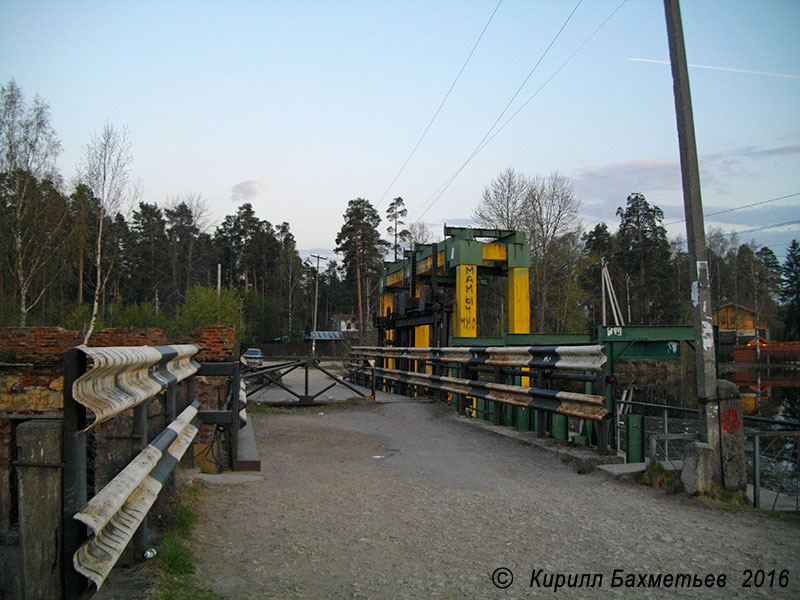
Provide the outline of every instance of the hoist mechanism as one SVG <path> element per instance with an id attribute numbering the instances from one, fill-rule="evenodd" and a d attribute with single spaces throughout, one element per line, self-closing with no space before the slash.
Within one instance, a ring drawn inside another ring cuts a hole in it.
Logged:
<path id="1" fill-rule="evenodd" d="M 530 250 L 523 233 L 507 230 L 450 227 L 444 226 L 444 241 L 432 244 L 415 244 L 413 248 L 405 251 L 402 260 L 385 264 L 380 281 L 380 312 L 375 320 L 380 346 L 415 347 L 438 347 L 451 345 L 453 338 L 474 338 L 478 336 L 478 286 L 481 279 L 490 275 L 507 277 L 508 306 L 507 333 L 530 333 L 530 305 L 529 282 Z"/>

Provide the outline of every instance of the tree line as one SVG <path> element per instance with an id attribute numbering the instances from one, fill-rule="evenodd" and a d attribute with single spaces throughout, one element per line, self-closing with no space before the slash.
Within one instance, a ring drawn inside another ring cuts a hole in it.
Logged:
<path id="1" fill-rule="evenodd" d="M 130 177 L 131 152 L 127 129 L 107 124 L 90 138 L 73 180 L 67 187 L 55 163 L 62 146 L 50 122 L 49 106 L 38 97 L 28 103 L 13 79 L 2 87 L 0 133 L 0 246 L 5 260 L 0 263 L 0 325 L 59 325 L 85 332 L 87 339 L 94 328 L 112 326 L 160 326 L 175 335 L 199 325 L 217 321 L 236 324 L 242 340 L 299 339 L 309 328 L 314 274 L 310 264 L 301 261 L 289 223 L 273 224 L 257 216 L 251 204 L 243 204 L 216 227 L 210 227 L 207 203 L 197 194 L 176 195 L 163 206 L 144 200 Z M 350 310 L 339 265 L 330 261 L 321 275 L 321 316 Z"/>
<path id="2" fill-rule="evenodd" d="M 662 209 L 649 203 L 642 193 L 632 192 L 616 212 L 619 222 L 615 225 L 602 222 L 585 232 L 579 219 L 580 202 L 568 180 L 557 173 L 529 177 L 508 167 L 484 189 L 481 200 L 473 213 L 473 220 L 481 226 L 524 231 L 531 248 L 531 286 L 532 330 L 544 333 L 584 332 L 602 322 L 601 268 L 606 263 L 626 324 L 638 325 L 692 324 L 689 256 L 682 239 L 668 239 Z M 731 302 L 753 309 L 767 323 L 774 339 L 800 339 L 800 247 L 795 239 L 789 246 L 782 264 L 770 248 L 752 242 L 740 243 L 736 236 L 712 227 L 707 234 L 707 242 L 712 302 L 715 307 Z"/>
<path id="3" fill-rule="evenodd" d="M 90 138 L 69 187 L 55 165 L 61 145 L 50 123 L 48 105 L 38 97 L 29 103 L 13 80 L 2 87 L 0 133 L 0 271 L 0 325 L 59 325 L 91 334 L 94 328 L 129 325 L 158 326 L 175 336 L 210 321 L 235 324 L 241 341 L 300 340 L 312 328 L 316 271 L 310 262 L 301 260 L 289 222 L 275 224 L 259 217 L 247 202 L 212 228 L 207 204 L 199 194 L 175 195 L 162 206 L 145 200 L 130 176 L 131 152 L 127 129 L 106 124 Z M 629 324 L 690 324 L 690 262 L 680 240 L 668 240 L 661 210 L 634 192 L 618 210 L 615 232 L 604 222 L 585 232 L 578 217 L 581 204 L 568 180 L 558 174 L 529 177 L 508 168 L 486 187 L 472 217 L 479 226 L 524 231 L 531 248 L 531 330 L 548 333 L 583 332 L 601 322 L 600 270 L 605 260 L 624 314 Z M 429 230 L 421 222 L 406 226 L 407 211 L 401 196 L 393 199 L 385 213 L 387 241 L 381 235 L 381 216 L 368 200 L 360 197 L 349 201 L 335 243 L 341 262 L 329 260 L 319 272 L 319 330 L 329 329 L 332 316 L 343 313 L 356 319 L 360 333 L 368 331 L 377 306 L 379 277 L 385 260 L 398 259 L 412 244 L 432 242 Z M 782 265 L 771 249 L 739 241 L 713 228 L 707 236 L 713 305 L 734 302 L 753 308 L 768 321 L 774 336 L 800 340 L 800 249 L 794 240 Z M 478 301 L 484 336 L 503 332 L 504 283 L 493 279 Z"/>

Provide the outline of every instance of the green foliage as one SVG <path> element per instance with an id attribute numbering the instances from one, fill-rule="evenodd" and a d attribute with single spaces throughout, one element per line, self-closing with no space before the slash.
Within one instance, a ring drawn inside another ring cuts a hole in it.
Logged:
<path id="1" fill-rule="evenodd" d="M 194 556 L 190 542 L 191 535 L 198 518 L 195 508 L 199 493 L 197 488 L 192 486 L 182 489 L 180 494 L 171 503 L 166 520 L 174 524 L 165 535 L 156 557 L 160 572 L 153 595 L 156 600 L 218 600 L 217 595 L 201 587 L 192 575 L 195 571 Z"/>
<path id="2" fill-rule="evenodd" d="M 678 471 L 673 471 L 665 469 L 661 463 L 657 461 L 652 461 L 644 472 L 641 473 L 640 478 L 641 482 L 651 487 L 658 489 L 662 489 L 669 494 L 674 494 L 682 492 L 684 488 Z"/>
<path id="3" fill-rule="evenodd" d="M 64 318 L 63 323 L 64 327 L 76 331 L 85 331 L 89 325 L 91 317 L 91 306 L 87 304 L 81 304 L 73 307 Z M 98 319 L 97 329 L 101 329 L 104 328 L 104 324 Z"/>
<path id="4" fill-rule="evenodd" d="M 786 258 L 782 270 L 781 299 L 784 303 L 786 334 L 789 339 L 796 340 L 800 339 L 800 245 L 797 240 L 792 240 L 787 250 Z"/>
<path id="5" fill-rule="evenodd" d="M 157 558 L 160 565 L 167 574 L 174 576 L 186 575 L 194 572 L 195 570 L 193 553 L 183 537 L 178 532 L 168 532 L 165 536 L 158 550 Z"/>
<path id="6" fill-rule="evenodd" d="M 216 288 L 200 286 L 194 286 L 186 293 L 186 299 L 179 309 L 177 321 L 180 331 L 187 332 L 205 325 L 216 324 L 226 324 L 236 326 L 237 337 L 242 335 L 240 324 L 242 307 L 242 299 L 240 293 L 234 290 L 222 289 L 218 298 Z"/>
<path id="7" fill-rule="evenodd" d="M 650 205 L 643 194 L 635 193 L 628 196 L 626 208 L 618 208 L 617 214 L 620 218 L 620 226 L 615 237 L 617 249 L 611 262 L 621 268 L 626 283 L 626 296 L 630 295 L 631 324 L 655 325 L 679 322 L 680 306 L 677 290 L 677 271 L 673 262 L 665 229 L 662 224 L 664 215 L 659 207 Z"/>
<path id="8" fill-rule="evenodd" d="M 145 302 L 129 304 L 121 307 L 116 318 L 116 325 L 126 327 L 164 327 L 163 318 L 156 314 L 154 307 L 151 302 Z"/>

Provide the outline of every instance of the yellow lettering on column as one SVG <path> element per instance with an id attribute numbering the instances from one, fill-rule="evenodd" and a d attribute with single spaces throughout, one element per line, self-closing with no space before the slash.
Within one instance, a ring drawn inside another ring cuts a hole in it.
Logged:
<path id="1" fill-rule="evenodd" d="M 459 337 L 477 337 L 477 270 L 475 265 L 457 265 L 456 270 L 456 291 L 454 319 L 454 336 Z"/>

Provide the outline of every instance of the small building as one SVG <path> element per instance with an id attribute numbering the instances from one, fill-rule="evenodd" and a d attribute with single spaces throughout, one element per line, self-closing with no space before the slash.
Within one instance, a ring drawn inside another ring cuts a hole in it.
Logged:
<path id="1" fill-rule="evenodd" d="M 359 328 L 358 325 L 358 320 L 356 316 L 352 314 L 342 314 L 335 314 L 331 316 L 331 328 L 333 331 L 344 332 L 357 332 Z"/>
<path id="2" fill-rule="evenodd" d="M 763 314 L 757 315 L 756 310 L 731 302 L 721 305 L 713 310 L 713 323 L 719 330 L 719 343 L 721 358 L 731 355 L 733 351 L 733 346 L 746 344 L 759 337 L 765 340 L 769 340 L 769 330 Z M 756 320 L 758 316 L 758 327 L 756 330 Z"/>

